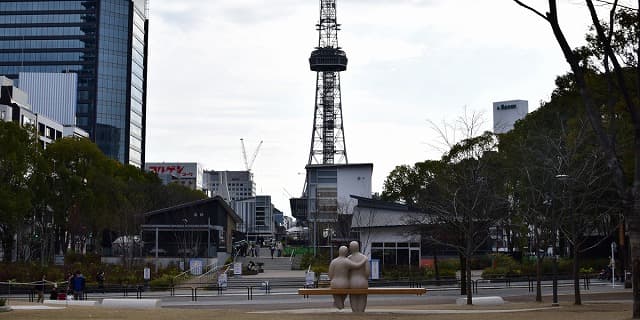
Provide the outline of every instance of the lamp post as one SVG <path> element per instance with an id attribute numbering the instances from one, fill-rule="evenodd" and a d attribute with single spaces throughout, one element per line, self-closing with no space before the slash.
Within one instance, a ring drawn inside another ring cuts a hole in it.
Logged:
<path id="1" fill-rule="evenodd" d="M 555 307 L 559 306 L 558 301 L 558 261 L 556 253 L 557 252 L 556 245 L 556 237 L 558 228 L 556 222 L 556 213 L 553 209 L 553 200 L 550 195 L 545 195 L 545 199 L 543 202 L 551 212 L 551 259 L 552 261 L 551 268 L 553 287 L 553 301 L 551 302 L 551 306 Z"/>
<path id="2" fill-rule="evenodd" d="M 558 239 L 558 228 L 557 215 L 556 211 L 552 207 L 553 241 L 553 247 L 552 245 L 553 253 L 553 263 L 552 267 L 553 277 L 553 297 L 552 306 L 559 306 L 558 297 L 558 260 L 559 258 L 557 245 Z M 557 180 L 564 183 L 569 177 L 568 175 L 564 174 L 557 174 L 555 177 Z M 562 196 L 564 196 L 564 186 L 562 192 Z"/>
<path id="3" fill-rule="evenodd" d="M 612 287 L 615 288 L 615 267 L 616 269 L 615 262 L 615 258 L 616 244 L 614 240 L 611 244 L 611 259 L 610 259 L 612 278 Z"/>
<path id="4" fill-rule="evenodd" d="M 332 228 L 327 228 L 323 230 L 323 237 L 327 239 L 327 243 L 330 247 L 330 262 L 333 258 L 333 248 L 332 239 L 334 231 Z"/>
<path id="5" fill-rule="evenodd" d="M 188 222 L 189 221 L 185 218 L 182 219 L 183 227 L 183 271 L 187 269 L 186 260 L 187 250 L 186 231 L 186 226 Z"/>

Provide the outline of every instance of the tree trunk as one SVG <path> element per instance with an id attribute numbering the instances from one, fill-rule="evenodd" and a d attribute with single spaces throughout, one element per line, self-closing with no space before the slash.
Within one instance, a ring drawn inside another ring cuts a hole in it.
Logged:
<path id="1" fill-rule="evenodd" d="M 634 216 L 627 217 L 629 235 L 630 239 L 629 244 L 631 252 L 632 272 L 632 281 L 633 303 L 633 319 L 640 319 L 640 224 L 640 219 Z"/>
<path id="2" fill-rule="evenodd" d="M 467 305 L 471 305 L 473 304 L 472 295 L 473 292 L 472 287 L 473 283 L 471 275 L 471 265 L 470 263 L 466 263 L 466 270 L 465 270 L 467 281 Z"/>
<path id="3" fill-rule="evenodd" d="M 438 261 L 437 250 L 435 247 L 433 251 L 434 266 L 435 278 L 438 282 L 436 283 L 439 285 L 440 276 L 439 272 Z"/>
<path id="4" fill-rule="evenodd" d="M 466 295 L 467 293 L 467 289 L 466 268 L 467 261 L 465 257 L 461 254 L 459 255 L 460 263 L 460 281 L 461 295 Z"/>
<path id="5" fill-rule="evenodd" d="M 473 303 L 472 297 L 473 291 L 472 292 L 473 281 L 471 275 L 471 261 L 473 250 L 472 251 L 473 243 L 473 239 L 471 236 L 467 236 L 466 244 L 465 257 L 465 267 L 467 295 L 467 305 L 472 305 Z"/>
<path id="6" fill-rule="evenodd" d="M 581 305 L 580 283 L 579 260 L 579 246 L 574 244 L 573 270 L 574 286 L 574 304 L 577 305 Z"/>
<path id="7" fill-rule="evenodd" d="M 542 302 L 542 290 L 541 286 L 542 276 L 542 255 L 536 245 L 536 302 Z"/>

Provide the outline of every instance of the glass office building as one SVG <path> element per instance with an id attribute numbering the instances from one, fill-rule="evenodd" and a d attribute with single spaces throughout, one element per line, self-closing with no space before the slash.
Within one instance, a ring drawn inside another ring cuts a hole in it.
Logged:
<path id="1" fill-rule="evenodd" d="M 144 165 L 145 132 L 148 16 L 146 0 L 0 0 L 0 74 L 16 80 L 20 72 L 78 73 L 76 116 L 76 125 L 85 130 L 105 154 L 119 161 L 140 167 Z"/>

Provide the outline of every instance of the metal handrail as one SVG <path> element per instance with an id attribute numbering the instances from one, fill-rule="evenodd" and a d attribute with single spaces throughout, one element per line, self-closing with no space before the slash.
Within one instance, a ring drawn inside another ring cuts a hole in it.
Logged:
<path id="1" fill-rule="evenodd" d="M 213 278 L 209 277 L 212 274 L 216 275 L 216 279 L 217 277 L 218 271 L 226 267 L 227 268 L 223 271 L 226 273 L 232 265 L 231 262 L 230 264 L 226 264 L 221 266 L 216 266 L 205 273 L 201 274 L 203 275 L 198 276 L 198 279 L 202 279 L 203 278 L 208 277 L 207 280 L 213 280 Z"/>
<path id="2" fill-rule="evenodd" d="M 188 269 L 182 272 L 175 276 L 174 277 L 174 281 L 182 277 L 185 277 L 186 279 L 186 275 L 191 272 L 190 268 L 188 268 Z"/>

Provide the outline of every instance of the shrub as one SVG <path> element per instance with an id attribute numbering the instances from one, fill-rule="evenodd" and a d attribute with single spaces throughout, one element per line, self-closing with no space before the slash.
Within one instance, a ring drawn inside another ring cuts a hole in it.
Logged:
<path id="1" fill-rule="evenodd" d="M 168 274 L 164 274 L 157 278 L 150 281 L 148 282 L 153 291 L 153 289 L 163 290 L 173 285 L 174 277 L 174 275 Z"/>
<path id="2" fill-rule="evenodd" d="M 470 259 L 471 267 L 471 269 L 477 270 L 478 269 L 483 269 L 491 266 L 492 260 L 492 255 L 486 254 L 488 255 L 474 256 Z"/>
<path id="3" fill-rule="evenodd" d="M 482 276 L 484 278 L 490 278 L 507 277 L 520 276 L 522 273 L 521 264 L 516 261 L 511 257 L 507 255 L 501 254 L 492 254 L 493 259 L 492 266 L 484 269 Z"/>
<path id="4" fill-rule="evenodd" d="M 302 257 L 300 264 L 300 269 L 307 270 L 311 265 L 311 271 L 314 271 L 317 275 L 324 272 L 328 272 L 329 261 L 330 261 L 329 257 L 328 252 L 318 252 L 318 254 L 315 258 L 312 253 L 305 253 Z"/>
<path id="5" fill-rule="evenodd" d="M 382 277 L 385 279 L 401 279 L 405 278 L 416 279 L 425 279 L 425 268 L 412 267 L 404 266 L 394 266 L 390 267 L 382 269 Z"/>
<path id="6" fill-rule="evenodd" d="M 6 306 L 7 299 L 5 298 L 0 298 L 0 307 L 5 306 Z"/>
<path id="7" fill-rule="evenodd" d="M 456 272 L 460 269 L 460 261 L 457 259 L 446 259 L 438 261 L 438 266 L 440 277 L 454 277 L 456 276 Z"/>

